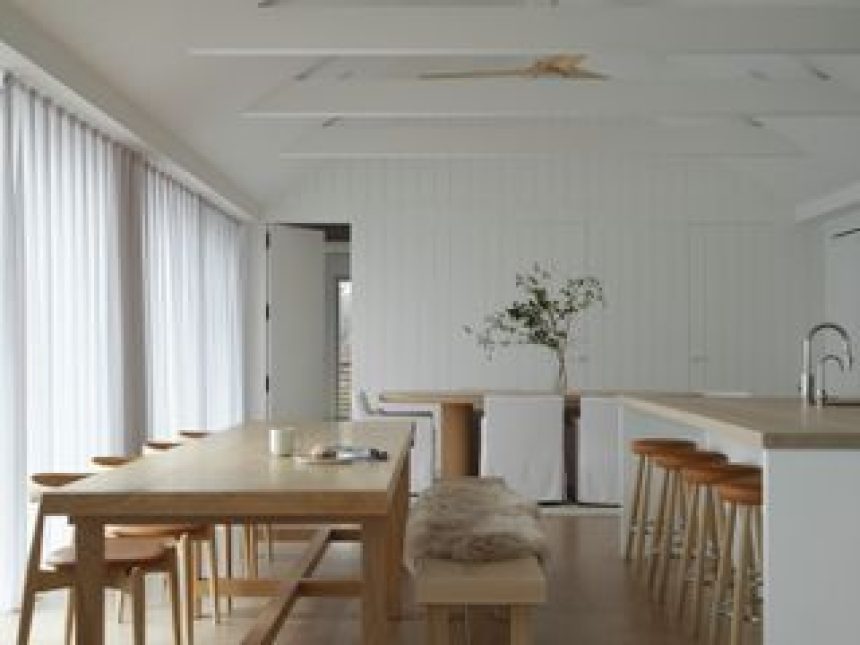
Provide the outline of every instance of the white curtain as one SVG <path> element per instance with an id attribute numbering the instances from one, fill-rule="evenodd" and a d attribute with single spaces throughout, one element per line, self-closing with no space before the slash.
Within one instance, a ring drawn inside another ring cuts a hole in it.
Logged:
<path id="1" fill-rule="evenodd" d="M 2 421 L 2 471 L 0 477 L 0 513 L 4 514 L 0 535 L 0 606 L 10 607 L 17 598 L 25 544 L 26 475 L 40 471 L 84 470 L 92 454 L 121 454 L 126 446 L 126 398 L 123 301 L 120 287 L 122 218 L 129 216 L 119 191 L 131 154 L 41 96 L 9 79 L 4 86 L 4 105 L 2 225 L 2 321 L 0 329 L 0 388 L 3 392 Z"/>
<path id="2" fill-rule="evenodd" d="M 202 201 L 200 197 L 154 168 L 147 168 L 145 185 L 144 244 L 147 368 L 147 405 L 150 437 L 171 439 L 182 429 L 220 429 L 241 421 L 244 415 L 243 356 L 244 228 Z"/>
<path id="3" fill-rule="evenodd" d="M 136 454 L 144 437 L 171 437 L 181 428 L 217 429 L 241 421 L 244 415 L 243 359 L 244 227 L 203 203 L 200 197 L 150 166 L 140 155 L 102 135 L 47 99 L 7 75 L 0 90 L 0 424 L 0 611 L 17 605 L 27 544 L 26 523 L 27 476 L 35 472 L 84 470 L 95 454 Z"/>

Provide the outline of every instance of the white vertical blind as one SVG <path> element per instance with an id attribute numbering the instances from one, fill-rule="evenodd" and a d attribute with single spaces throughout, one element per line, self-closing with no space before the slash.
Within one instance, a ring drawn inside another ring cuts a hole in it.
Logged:
<path id="1" fill-rule="evenodd" d="M 217 429 L 239 422 L 244 412 L 243 367 L 243 227 L 202 202 L 200 198 L 154 168 L 148 168 L 146 173 L 144 223 L 144 257 L 149 435 L 156 438 L 171 438 L 181 429 L 205 428 Z"/>
<path id="2" fill-rule="evenodd" d="M 138 154 L 106 137 L 44 97 L 7 76 L 0 91 L 0 373 L 0 609 L 12 608 L 19 599 L 26 544 L 26 477 L 34 472 L 84 470 L 95 454 L 135 454 L 144 436 L 167 437 L 182 427 L 217 429 L 241 420 L 244 412 L 243 357 L 244 228 L 201 201 L 200 197 L 149 166 Z"/>

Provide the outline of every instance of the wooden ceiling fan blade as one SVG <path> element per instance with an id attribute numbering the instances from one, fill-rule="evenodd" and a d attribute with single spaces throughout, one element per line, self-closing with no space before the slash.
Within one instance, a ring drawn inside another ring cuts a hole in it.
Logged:
<path id="1" fill-rule="evenodd" d="M 583 69 L 576 69 L 571 73 L 569 77 L 576 79 L 599 80 L 608 80 L 609 78 L 607 75 L 589 70 Z"/>
<path id="2" fill-rule="evenodd" d="M 491 70 L 472 70 L 457 72 L 427 72 L 419 74 L 419 78 L 425 80 L 471 79 L 476 78 L 509 77 L 513 77 L 526 76 L 531 74 L 531 70 L 521 69 L 505 69 Z"/>

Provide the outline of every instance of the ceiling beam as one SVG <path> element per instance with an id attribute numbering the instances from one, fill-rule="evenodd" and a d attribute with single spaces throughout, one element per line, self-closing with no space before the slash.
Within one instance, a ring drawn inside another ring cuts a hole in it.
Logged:
<path id="1" fill-rule="evenodd" d="M 188 14 L 192 19 L 189 48 L 193 54 L 241 56 L 279 55 L 288 56 L 531 55 L 536 56 L 568 51 L 594 53 L 606 51 L 670 53 L 758 53 L 813 54 L 860 52 L 860 8 L 835 7 L 714 6 L 702 7 L 620 7 L 596 9 L 502 7 L 411 8 L 369 7 L 310 8 L 275 6 L 259 10 L 252 3 L 199 1 Z"/>
<path id="2" fill-rule="evenodd" d="M 357 118 L 512 117 L 608 117 L 682 115 L 722 116 L 735 114 L 754 115 L 860 115 L 860 93 L 847 90 L 830 81 L 772 82 L 753 80 L 659 83 L 616 81 L 581 81 L 502 79 L 468 81 L 345 81 L 341 82 L 311 81 L 291 84 L 277 90 L 245 111 L 243 115 L 254 118 L 328 118 L 340 116 Z"/>
<path id="3" fill-rule="evenodd" d="M 186 145 L 177 134 L 167 129 L 114 88 L 110 83 L 59 41 L 48 34 L 11 3 L 0 1 L 0 44 L 9 48 L 22 63 L 13 65 L 11 71 L 18 73 L 28 82 L 34 76 L 40 81 L 44 75 L 51 86 L 57 86 L 55 95 L 66 93 L 71 95 L 69 102 L 80 102 L 112 124 L 115 129 L 127 133 L 127 143 L 145 152 L 162 167 L 168 169 L 209 200 L 239 220 L 257 220 L 261 209 L 257 202 L 233 181 L 190 146 Z"/>
<path id="4" fill-rule="evenodd" d="M 557 155 L 595 151 L 664 156 L 795 156 L 801 153 L 795 145 L 778 135 L 761 128 L 739 123 L 696 125 L 616 124 L 588 124 L 578 123 L 538 124 L 509 123 L 502 125 L 347 125 L 324 128 L 302 138 L 280 154 L 284 159 L 328 159 L 461 157 L 466 158 Z"/>

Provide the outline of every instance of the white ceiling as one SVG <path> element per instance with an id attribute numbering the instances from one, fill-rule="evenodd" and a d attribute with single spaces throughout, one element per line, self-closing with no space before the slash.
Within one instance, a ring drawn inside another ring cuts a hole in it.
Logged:
<path id="1" fill-rule="evenodd" d="M 279 154 L 325 130 L 326 136 L 355 125 L 343 120 L 325 123 L 323 119 L 281 119 L 255 120 L 241 117 L 241 112 L 278 89 L 300 95 L 303 83 L 361 83 L 367 81 L 414 79 L 421 71 L 529 65 L 530 57 L 509 56 L 492 58 L 436 57 L 267 57 L 193 56 L 188 52 L 192 40 L 205 33 L 207 26 L 228 20 L 236 5 L 248 5 L 252 11 L 280 11 L 299 5 L 320 6 L 320 0 L 274 0 L 275 7 L 257 9 L 257 0 L 209 0 L 205 14 L 199 11 L 200 2 L 189 0 L 12 0 L 27 17 L 69 48 L 124 96 L 223 173 L 266 210 L 275 207 L 303 169 L 321 162 L 283 159 Z M 804 154 L 726 161 L 760 178 L 789 201 L 804 201 L 860 180 L 860 117 L 757 117 L 758 124 L 798 146 Z M 729 56 L 634 54 L 594 54 L 587 65 L 618 80 L 648 83 L 752 78 L 773 81 L 814 81 L 826 76 L 832 84 L 860 90 L 860 55 L 787 56 L 783 55 Z M 677 4 L 654 0 L 578 0 L 576 6 L 639 6 Z M 375 6 L 467 4 L 456 0 L 376 0 Z M 480 6 L 530 5 L 541 6 L 554 3 L 534 0 L 472 0 L 468 4 Z M 354 0 L 329 1 L 325 4 L 356 7 L 360 3 Z M 685 4 L 712 4 L 707 0 L 688 0 Z M 749 115 L 737 114 L 738 123 L 747 123 Z M 772 0 L 758 4 L 797 4 Z M 719 4 L 748 5 L 745 0 Z M 860 2 L 839 3 L 860 7 Z"/>

